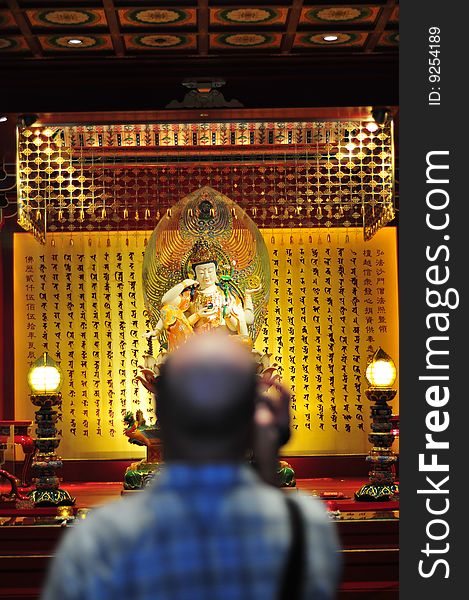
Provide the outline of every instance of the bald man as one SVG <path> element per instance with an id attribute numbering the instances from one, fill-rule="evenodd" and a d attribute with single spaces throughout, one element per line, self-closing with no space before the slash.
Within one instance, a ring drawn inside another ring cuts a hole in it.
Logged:
<path id="1" fill-rule="evenodd" d="M 261 479 L 246 463 L 246 453 L 260 438 L 264 451 L 275 438 L 275 410 L 259 400 L 258 381 L 250 352 L 232 337 L 218 332 L 195 336 L 169 357 L 156 386 L 158 416 L 163 437 L 166 465 L 149 489 L 98 509 L 63 538 L 51 567 L 42 600 L 115 600 L 132 598 L 138 600 L 264 600 L 294 597 L 294 584 L 288 584 L 285 596 L 285 583 L 299 564 L 304 567 L 299 575 L 292 578 L 299 586 L 298 598 L 325 600 L 334 599 L 339 575 L 338 547 L 335 528 L 319 500 L 295 492 L 289 505 L 284 493 Z"/>

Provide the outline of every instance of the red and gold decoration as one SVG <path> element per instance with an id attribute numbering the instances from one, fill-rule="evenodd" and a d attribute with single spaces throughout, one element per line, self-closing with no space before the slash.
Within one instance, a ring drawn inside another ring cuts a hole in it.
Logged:
<path id="1" fill-rule="evenodd" d="M 62 467 L 62 460 L 54 453 L 60 443 L 56 428 L 57 412 L 55 408 L 61 401 L 61 395 L 59 391 L 62 381 L 62 375 L 54 360 L 45 352 L 33 365 L 28 374 L 28 383 L 32 392 L 30 398 L 33 405 L 40 408 L 35 412 L 36 430 L 36 442 L 37 452 L 33 459 L 32 470 L 36 476 L 33 480 L 36 488 L 28 495 L 36 506 L 54 506 L 73 505 L 76 501 L 67 491 L 59 488 L 61 480 L 55 472 Z"/>
<path id="2" fill-rule="evenodd" d="M 0 46 L 0 51 L 39 57 L 46 56 L 51 59 L 63 57 L 65 53 L 86 53 L 95 56 L 137 57 L 144 52 L 146 56 L 177 55 L 182 48 L 190 51 L 190 60 L 223 53 L 237 59 L 246 52 L 255 57 L 268 53 L 290 56 L 317 54 L 327 54 L 333 60 L 338 48 L 349 55 L 377 53 L 396 54 L 398 43 L 384 43 L 398 32 L 398 0 L 376 3 L 311 3 L 284 0 L 280 3 L 245 3 L 209 2 L 207 7 L 193 2 L 164 2 L 152 3 L 145 0 L 134 2 L 74 2 L 61 3 L 44 0 L 17 0 L 15 5 L 2 4 L 0 11 L 0 31 L 10 34 Z M 83 44 L 73 43 L 64 46 L 56 40 L 80 40 L 82 35 L 96 42 L 85 50 Z M 17 23 L 18 13 L 25 19 L 24 27 L 20 28 Z M 331 33 L 339 38 L 333 42 L 322 39 Z"/>
<path id="3" fill-rule="evenodd" d="M 380 10 L 379 6 L 343 6 L 328 6 L 312 8 L 313 7 L 306 7 L 302 9 L 300 20 L 301 25 L 311 24 L 318 25 L 323 24 L 340 26 L 347 25 L 367 24 L 375 22 Z"/>
<path id="4" fill-rule="evenodd" d="M 61 34 L 47 35 L 40 35 L 38 38 L 45 52 L 78 52 L 80 53 L 90 51 L 112 51 L 112 45 L 111 36 L 107 35 L 90 34 L 81 32 L 73 36 Z M 80 42 L 76 43 L 70 42 L 71 39 Z"/>
<path id="5" fill-rule="evenodd" d="M 392 388 L 396 378 L 396 368 L 394 362 L 380 347 L 375 353 L 366 370 L 366 377 L 371 386 L 365 392 L 368 399 L 375 404 L 371 407 L 372 422 L 371 427 L 372 433 L 367 437 L 374 446 L 366 460 L 370 463 L 369 482 L 360 488 L 355 494 L 356 501 L 388 501 L 398 495 L 399 489 L 395 479 L 395 471 L 394 466 L 397 458 L 391 448 L 395 437 L 393 433 L 392 408 L 387 404 L 395 398 L 397 390 Z"/>
<path id="6" fill-rule="evenodd" d="M 312 122 L 231 122 L 28 127 L 20 128 L 18 138 L 18 222 L 43 242 L 47 233 L 55 232 L 150 229 L 184 196 L 204 186 L 215 188 L 238 204 L 260 228 L 285 227 L 361 228 L 366 241 L 394 218 L 394 178 L 392 122 L 387 122 L 372 132 L 367 128 L 368 121 L 316 121 Z"/>
<path id="7" fill-rule="evenodd" d="M 0 52 L 22 52 L 20 53 L 28 52 L 28 46 L 23 37 L 17 36 L 3 35 L 3 33 L 0 37 Z"/>
<path id="8" fill-rule="evenodd" d="M 333 46 L 348 47 L 363 46 L 367 39 L 367 34 L 360 32 L 340 32 L 334 35 L 334 40 L 327 39 L 327 32 L 315 33 L 297 33 L 295 37 L 294 48 L 320 47 Z"/>
<path id="9" fill-rule="evenodd" d="M 259 48 L 272 50 L 273 49 L 279 49 L 282 36 L 278 33 L 248 32 L 239 33 L 234 31 L 234 33 L 210 34 L 210 46 L 213 50 L 240 49 L 244 49 Z"/>
<path id="10" fill-rule="evenodd" d="M 196 37 L 194 34 L 168 33 L 163 32 L 158 34 L 142 33 L 135 35 L 128 34 L 124 36 L 126 47 L 133 50 L 138 50 L 142 51 L 147 50 L 187 50 L 196 48 Z"/>
<path id="11" fill-rule="evenodd" d="M 210 21 L 212 25 L 223 26 L 242 26 L 251 25 L 255 26 L 276 25 L 285 25 L 288 11 L 287 7 L 251 6 L 250 7 L 224 8 L 210 8 Z"/>
<path id="12" fill-rule="evenodd" d="M 192 8 L 172 7 L 142 8 L 135 9 L 119 9 L 118 12 L 121 25 L 137 28 L 162 26 L 169 27 L 196 26 L 197 20 L 196 9 Z"/>
<path id="13" fill-rule="evenodd" d="M 58 8 L 56 9 L 26 10 L 26 14 L 32 27 L 69 29 L 98 26 L 102 27 L 106 25 L 106 19 L 104 9 L 84 8 Z"/>

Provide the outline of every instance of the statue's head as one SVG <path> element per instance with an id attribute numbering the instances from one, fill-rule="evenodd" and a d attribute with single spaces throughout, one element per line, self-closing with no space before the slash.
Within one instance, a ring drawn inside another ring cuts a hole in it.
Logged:
<path id="1" fill-rule="evenodd" d="M 218 282 L 217 271 L 217 266 L 215 262 L 198 263 L 194 268 L 195 274 L 196 279 L 200 285 L 200 289 L 205 289 Z"/>
<path id="2" fill-rule="evenodd" d="M 205 289 L 218 282 L 217 271 L 218 266 L 215 248 L 210 243 L 205 240 L 197 240 L 193 246 L 189 260 L 196 279 L 200 286 L 201 290 Z"/>

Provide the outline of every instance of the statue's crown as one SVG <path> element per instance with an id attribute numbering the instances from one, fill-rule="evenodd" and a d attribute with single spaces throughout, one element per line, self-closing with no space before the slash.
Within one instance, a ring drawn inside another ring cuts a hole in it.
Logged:
<path id="1" fill-rule="evenodd" d="M 199 264 L 207 263 L 212 262 L 216 264 L 218 259 L 216 251 L 213 244 L 210 243 L 206 240 L 197 240 L 194 244 L 191 251 L 189 258 L 189 262 L 192 267 L 194 267 Z"/>

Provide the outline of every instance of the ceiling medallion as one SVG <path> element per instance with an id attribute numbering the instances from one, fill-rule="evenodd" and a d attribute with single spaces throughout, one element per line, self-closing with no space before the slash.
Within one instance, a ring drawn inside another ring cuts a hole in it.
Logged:
<path id="1" fill-rule="evenodd" d="M 162 24 L 175 23 L 187 19 L 188 15 L 185 11 L 178 9 L 149 9 L 147 10 L 135 10 L 131 11 L 127 14 L 127 18 L 138 23 L 151 24 Z"/>
<path id="2" fill-rule="evenodd" d="M 265 35 L 261 34 L 242 33 L 244 34 L 236 34 L 221 36 L 220 40 L 229 45 L 239 47 L 247 47 L 258 46 L 266 43 L 271 40 Z"/>
<path id="3" fill-rule="evenodd" d="M 52 10 L 50 11 L 43 11 L 38 14 L 38 19 L 43 22 L 49 24 L 65 26 L 70 25 L 82 25 L 89 24 L 98 19 L 97 16 L 91 12 L 83 10 Z"/>
<path id="4" fill-rule="evenodd" d="M 316 18 L 322 21 L 331 22 L 336 22 L 353 21 L 366 18 L 371 14 L 371 10 L 366 8 L 344 7 L 331 7 L 327 8 L 319 9 L 308 11 L 307 16 Z"/>
<path id="5" fill-rule="evenodd" d="M 262 23 L 271 20 L 277 16 L 276 12 L 272 9 L 268 8 L 240 8 L 238 9 L 225 10 L 220 12 L 220 17 L 225 20 L 230 22 L 248 24 Z"/>
<path id="6" fill-rule="evenodd" d="M 136 36 L 135 41 L 139 44 L 148 47 L 159 47 L 157 48 L 174 47 L 179 46 L 185 43 L 185 37 L 175 35 L 159 34 L 154 35 L 148 35 Z"/>

